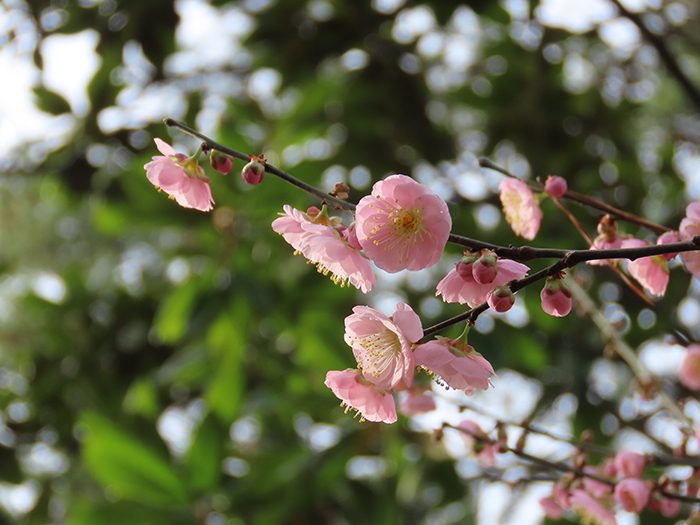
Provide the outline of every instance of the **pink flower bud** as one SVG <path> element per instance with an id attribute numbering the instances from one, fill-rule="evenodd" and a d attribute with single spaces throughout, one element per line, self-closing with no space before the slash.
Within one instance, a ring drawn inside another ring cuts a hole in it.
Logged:
<path id="1" fill-rule="evenodd" d="M 688 345 L 688 350 L 679 370 L 679 379 L 682 384 L 691 390 L 696 391 L 700 391 L 700 345 L 694 344 Z"/>
<path id="2" fill-rule="evenodd" d="M 646 467 L 647 462 L 645 457 L 635 452 L 625 450 L 618 453 L 615 457 L 614 463 L 617 470 L 617 473 L 620 478 L 627 478 L 631 477 L 638 478 L 643 474 Z"/>
<path id="3" fill-rule="evenodd" d="M 486 251 L 479 259 L 475 261 L 472 267 L 472 274 L 476 282 L 483 285 L 493 282 L 498 272 L 497 256 L 491 252 Z"/>
<path id="4" fill-rule="evenodd" d="M 568 286 L 564 281 L 562 274 L 547 277 L 545 285 L 541 293 L 541 302 L 543 310 L 550 315 L 558 317 L 562 317 L 568 315 L 572 307 L 571 291 Z"/>
<path id="5" fill-rule="evenodd" d="M 680 511 L 681 507 L 681 503 L 679 500 L 670 498 L 662 498 L 660 506 L 660 511 L 663 516 L 669 518 L 674 518 Z"/>
<path id="6" fill-rule="evenodd" d="M 251 185 L 256 185 L 263 181 L 266 161 L 263 154 L 257 157 L 253 155 L 249 155 L 250 159 L 250 162 L 244 166 L 241 175 L 245 182 Z"/>
<path id="7" fill-rule="evenodd" d="M 546 193 L 555 198 L 561 198 L 567 192 L 568 188 L 566 180 L 561 177 L 549 175 L 545 183 L 544 188 Z"/>
<path id="8" fill-rule="evenodd" d="M 514 295 L 508 286 L 501 287 L 498 287 L 487 295 L 487 303 L 495 312 L 505 312 L 511 309 L 515 301 Z"/>
<path id="9" fill-rule="evenodd" d="M 350 188 L 346 183 L 342 182 L 337 182 L 332 190 L 329 194 L 339 199 L 344 200 L 349 197 Z"/>
<path id="10" fill-rule="evenodd" d="M 553 520 L 561 520 L 564 515 L 564 511 L 554 500 L 551 496 L 549 497 L 540 499 L 539 502 L 544 512 L 547 517 Z"/>
<path id="11" fill-rule="evenodd" d="M 212 149 L 209 157 L 211 166 L 217 171 L 225 175 L 229 173 L 232 167 L 233 163 L 233 159 L 229 156 L 219 151 Z"/>
<path id="12" fill-rule="evenodd" d="M 638 513 L 645 508 L 649 500 L 650 491 L 642 480 L 635 478 L 628 478 L 616 484 L 615 491 L 615 501 L 620 504 L 625 511 Z"/>

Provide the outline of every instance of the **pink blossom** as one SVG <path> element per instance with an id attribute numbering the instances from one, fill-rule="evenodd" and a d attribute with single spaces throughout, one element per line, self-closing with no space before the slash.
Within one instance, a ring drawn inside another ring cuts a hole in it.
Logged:
<path id="1" fill-rule="evenodd" d="M 381 268 L 391 273 L 406 269 L 415 270 L 431 267 L 439 260 L 447 241 L 452 224 L 446 203 L 437 195 L 431 192 L 428 187 L 404 175 L 392 175 L 374 185 L 371 195 L 362 198 L 356 208 L 357 237 L 367 256 Z"/>
<path id="2" fill-rule="evenodd" d="M 233 162 L 233 158 L 217 150 L 211 150 L 209 157 L 211 166 L 217 171 L 225 175 L 229 173 L 232 167 Z"/>
<path id="3" fill-rule="evenodd" d="M 570 501 L 572 509 L 576 511 L 583 519 L 584 523 L 600 525 L 618 525 L 613 511 L 605 508 L 595 499 L 585 491 L 580 489 L 574 489 L 571 493 Z"/>
<path id="4" fill-rule="evenodd" d="M 686 217 L 681 221 L 679 229 L 679 236 L 682 241 L 689 241 L 695 236 L 700 235 L 700 203 L 696 202 L 688 205 L 686 209 Z M 680 257 L 688 271 L 698 278 L 700 278 L 700 251 L 680 252 Z"/>
<path id="5" fill-rule="evenodd" d="M 148 180 L 155 186 L 166 193 L 183 207 L 192 208 L 202 211 L 210 211 L 213 207 L 214 202 L 209 184 L 210 180 L 205 174 L 204 170 L 197 164 L 196 158 L 199 152 L 191 158 L 187 158 L 185 155 L 176 153 L 172 147 L 160 139 L 154 139 L 158 149 L 165 156 L 153 156 L 152 161 L 144 165 Z"/>
<path id="6" fill-rule="evenodd" d="M 543 309 L 547 314 L 558 317 L 562 317 L 568 315 L 572 307 L 571 291 L 561 275 L 555 275 L 547 278 L 545 285 L 541 293 L 541 304 Z"/>
<path id="7" fill-rule="evenodd" d="M 494 444 L 483 431 L 478 424 L 470 420 L 463 420 L 457 426 L 464 431 L 460 433 L 466 444 L 476 453 L 480 463 L 487 468 L 494 466 L 496 461 L 495 454 Z"/>
<path id="8" fill-rule="evenodd" d="M 599 222 L 597 229 L 599 235 L 594 239 L 593 244 L 590 248 L 592 250 L 603 250 L 618 249 L 622 247 L 622 241 L 630 237 L 629 235 L 618 232 L 615 220 L 609 215 L 605 215 Z M 620 259 L 602 259 L 586 261 L 590 265 L 611 265 Z"/>
<path id="9" fill-rule="evenodd" d="M 671 231 L 667 231 L 657 238 L 657 245 L 662 245 L 672 243 L 680 242 L 680 240 L 678 232 Z M 664 258 L 667 261 L 669 261 L 679 254 L 677 253 L 671 253 L 667 254 L 661 254 L 660 256 Z"/>
<path id="10" fill-rule="evenodd" d="M 345 319 L 345 341 L 351 347 L 365 378 L 381 389 L 390 390 L 403 381 L 407 388 L 411 386 L 413 376 L 414 360 L 411 343 L 420 340 L 423 334 L 420 318 L 406 303 L 400 303 L 395 306 L 392 317 L 388 317 L 375 309 L 364 306 L 355 306 L 352 314 Z"/>
<path id="11" fill-rule="evenodd" d="M 660 297 L 664 295 L 669 281 L 669 270 L 667 261 L 661 255 L 654 255 L 656 256 L 642 257 L 627 263 L 627 269 L 631 276 L 635 278 L 653 297 Z M 642 247 L 648 245 L 645 241 L 637 239 L 627 239 L 622 241 L 622 248 L 629 248 Z"/>
<path id="12" fill-rule="evenodd" d="M 661 501 L 660 506 L 660 511 L 663 516 L 669 518 L 673 518 L 680 512 L 681 508 L 681 502 L 676 499 L 664 497 Z"/>
<path id="13" fill-rule="evenodd" d="M 498 272 L 493 281 L 487 284 L 479 284 L 469 273 L 469 264 L 458 263 L 457 267 L 449 272 L 437 285 L 436 296 L 441 295 L 445 302 L 462 304 L 467 303 L 471 308 L 486 302 L 488 293 L 498 287 L 503 286 L 512 280 L 521 279 L 526 275 L 529 269 L 525 264 L 506 259 L 498 259 Z"/>
<path id="14" fill-rule="evenodd" d="M 418 346 L 413 353 L 414 360 L 416 365 L 428 370 L 435 375 L 438 383 L 444 383 L 451 388 L 464 391 L 467 395 L 471 395 L 478 389 L 486 390 L 491 386 L 490 379 L 495 373 L 490 363 L 465 342 L 461 340 L 454 340 L 438 336 L 436 339 Z"/>
<path id="15" fill-rule="evenodd" d="M 363 378 L 361 372 L 356 369 L 347 369 L 343 371 L 329 371 L 326 376 L 325 384 L 342 401 L 341 406 L 347 406 L 346 411 L 353 409 L 360 413 L 363 418 L 369 421 L 376 422 L 395 423 L 397 418 L 395 403 L 391 394 L 380 389 Z"/>
<path id="16" fill-rule="evenodd" d="M 536 197 L 523 180 L 507 177 L 501 181 L 499 187 L 501 200 L 506 218 L 512 229 L 516 234 L 528 240 L 533 240 L 539 230 L 542 214 L 539 204 Z"/>
<path id="17" fill-rule="evenodd" d="M 692 344 L 688 346 L 686 355 L 679 370 L 679 378 L 681 383 L 689 389 L 693 391 L 700 391 L 700 345 L 696 344 Z"/>
<path id="18" fill-rule="evenodd" d="M 348 237 L 348 230 L 340 226 L 335 219 L 329 219 L 322 213 L 313 218 L 285 204 L 285 213 L 271 224 L 275 232 L 279 232 L 294 249 L 316 265 L 319 272 L 325 275 L 330 274 L 334 283 L 344 286 L 348 282 L 366 294 L 376 282 L 371 265 L 361 252 L 351 246 Z M 323 220 L 325 224 L 318 222 Z"/>
<path id="19" fill-rule="evenodd" d="M 561 177 L 549 175 L 545 182 L 544 189 L 546 193 L 555 198 L 560 198 L 564 196 L 567 192 L 568 188 L 566 180 Z"/>
<path id="20" fill-rule="evenodd" d="M 407 396 L 402 400 L 399 406 L 399 410 L 405 415 L 410 416 L 430 412 L 436 409 L 437 407 L 434 397 L 427 394 L 425 390 L 417 388 L 410 388 L 407 392 Z"/>
<path id="21" fill-rule="evenodd" d="M 625 511 L 638 513 L 645 508 L 649 500 L 650 491 L 642 480 L 635 478 L 628 478 L 617 483 L 614 494 L 616 502 L 620 504 Z"/>
<path id="22" fill-rule="evenodd" d="M 544 511 L 545 515 L 549 518 L 556 521 L 562 519 L 564 515 L 564 511 L 554 500 L 552 496 L 540 499 L 539 502 Z"/>
<path id="23" fill-rule="evenodd" d="M 637 478 L 643 475 L 647 461 L 644 456 L 632 451 L 624 450 L 617 453 L 614 460 L 614 464 L 618 475 L 621 478 L 627 478 L 632 477 Z"/>
<path id="24" fill-rule="evenodd" d="M 572 493 L 568 488 L 564 488 L 563 484 L 561 479 L 555 483 L 553 487 L 552 496 L 554 500 L 562 509 L 567 510 L 571 508 L 571 497 Z"/>
<path id="25" fill-rule="evenodd" d="M 583 477 L 583 483 L 584 487 L 587 492 L 596 498 L 600 499 L 607 495 L 611 494 L 614 488 L 609 484 L 597 480 L 589 477 Z M 598 468 L 588 466 L 583 469 L 588 474 L 599 474 Z"/>
<path id="26" fill-rule="evenodd" d="M 265 170 L 266 160 L 262 154 L 259 156 L 249 155 L 251 161 L 245 165 L 242 170 L 241 175 L 245 182 L 251 185 L 257 185 L 263 181 Z"/>
<path id="27" fill-rule="evenodd" d="M 515 296 L 508 286 L 502 286 L 504 287 L 499 287 L 487 294 L 487 302 L 490 308 L 497 312 L 505 312 L 511 309 L 515 301 Z"/>

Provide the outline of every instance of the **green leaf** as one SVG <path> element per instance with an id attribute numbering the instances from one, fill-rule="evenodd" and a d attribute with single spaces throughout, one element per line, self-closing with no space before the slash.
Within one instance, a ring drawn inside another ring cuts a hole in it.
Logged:
<path id="1" fill-rule="evenodd" d="M 220 433 L 215 420 L 212 416 L 207 416 L 200 424 L 186 458 L 186 464 L 190 473 L 188 481 L 191 489 L 204 491 L 216 489 L 221 476 L 222 448 L 222 442 Z"/>
<path id="2" fill-rule="evenodd" d="M 83 460 L 89 471 L 99 483 L 116 491 L 125 499 L 141 502 L 152 507 L 167 507 L 187 504 L 188 495 L 183 482 L 166 459 L 135 437 L 120 429 L 111 421 L 96 413 L 86 413 L 80 420 L 90 430 L 82 448 Z"/>
<path id="3" fill-rule="evenodd" d="M 149 378 L 140 378 L 135 380 L 129 388 L 123 402 L 124 411 L 129 414 L 140 415 L 150 418 L 154 417 L 158 414 L 159 408 L 157 389 L 153 381 Z"/>
<path id="4" fill-rule="evenodd" d="M 160 341 L 165 344 L 174 344 L 180 341 L 185 334 L 189 325 L 189 320 L 194 304 L 197 295 L 198 289 L 192 281 L 190 283 L 175 289 L 161 303 L 157 313 L 153 324 L 153 328 Z"/>
<path id="5" fill-rule="evenodd" d="M 36 104 L 39 109 L 50 114 L 55 115 L 63 114 L 71 111 L 71 107 L 64 97 L 55 92 L 46 89 L 46 88 L 37 86 L 32 88 L 32 90 L 36 96 Z"/>

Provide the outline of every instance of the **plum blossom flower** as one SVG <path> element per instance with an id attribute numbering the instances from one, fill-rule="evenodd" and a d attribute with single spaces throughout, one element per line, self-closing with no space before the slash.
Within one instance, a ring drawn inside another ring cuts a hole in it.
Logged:
<path id="1" fill-rule="evenodd" d="M 583 519 L 585 523 L 600 525 L 618 525 L 613 511 L 602 506 L 600 502 L 583 490 L 579 489 L 573 489 L 571 493 L 570 501 L 572 509 L 576 511 Z"/>
<path id="2" fill-rule="evenodd" d="M 506 177 L 501 182 L 499 186 L 501 203 L 502 203 L 507 222 L 509 223 L 514 233 L 528 240 L 533 240 L 539 230 L 542 214 L 537 198 L 524 181 L 510 177 Z"/>
<path id="3" fill-rule="evenodd" d="M 549 175 L 545 182 L 544 189 L 547 194 L 554 198 L 560 198 L 564 196 L 567 192 L 568 188 L 566 180 L 561 177 Z"/>
<path id="4" fill-rule="evenodd" d="M 614 459 L 614 464 L 617 474 L 620 479 L 632 477 L 637 478 L 643 475 L 647 462 L 644 456 L 635 452 L 627 450 L 624 450 L 617 453 Z"/>
<path id="5" fill-rule="evenodd" d="M 428 395 L 424 389 L 413 387 L 407 390 L 407 395 L 401 402 L 398 409 L 405 415 L 410 416 L 430 412 L 436 409 L 437 407 L 434 397 Z"/>
<path id="6" fill-rule="evenodd" d="M 562 274 L 559 274 L 547 277 L 544 287 L 541 293 L 541 304 L 544 311 L 548 314 L 557 317 L 562 317 L 568 315 L 572 307 L 571 291 L 565 282 Z"/>
<path id="7" fill-rule="evenodd" d="M 616 223 L 612 216 L 606 214 L 599 222 L 597 226 L 598 235 L 594 240 L 590 248 L 592 250 L 601 250 L 618 249 L 622 247 L 623 240 L 631 237 L 630 235 L 622 233 L 617 230 Z M 612 265 L 620 259 L 602 259 L 586 261 L 590 265 Z"/>
<path id="8" fill-rule="evenodd" d="M 416 365 L 428 370 L 435 375 L 438 383 L 455 389 L 464 391 L 468 395 L 473 395 L 477 389 L 485 390 L 493 386 L 490 382 L 491 376 L 495 374 L 491 364 L 463 340 L 454 340 L 438 336 L 436 339 L 418 346 L 413 353 L 414 360 Z"/>
<path id="9" fill-rule="evenodd" d="M 197 164 L 197 158 L 202 148 L 190 158 L 175 152 L 173 148 L 159 138 L 153 139 L 163 156 L 153 156 L 152 161 L 144 165 L 148 180 L 155 186 L 166 193 L 183 207 L 197 209 L 201 211 L 210 211 L 213 207 L 214 202 L 209 184 L 210 180 L 205 174 L 204 170 Z"/>
<path id="10" fill-rule="evenodd" d="M 679 236 L 682 241 L 692 240 L 694 236 L 700 235 L 700 203 L 696 202 L 688 205 L 686 209 L 686 217 L 681 221 L 679 229 Z M 696 277 L 700 279 L 700 251 L 690 251 L 688 252 L 682 252 L 680 256 L 687 270 Z"/>
<path id="11" fill-rule="evenodd" d="M 452 224 L 446 203 L 426 186 L 405 175 L 392 175 L 374 185 L 371 195 L 363 197 L 358 204 L 356 210 L 357 237 L 366 254 L 379 267 L 391 273 L 406 269 L 411 270 L 419 270 L 433 266 L 439 260 L 447 241 Z"/>
<path id="12" fill-rule="evenodd" d="M 539 502 L 546 516 L 551 519 L 556 521 L 562 519 L 564 515 L 564 511 L 556 502 L 553 497 L 550 496 L 545 498 L 540 499 Z"/>
<path id="13" fill-rule="evenodd" d="M 525 264 L 503 258 L 497 260 L 497 273 L 492 282 L 485 284 L 479 284 L 475 279 L 472 272 L 473 262 L 462 262 L 465 260 L 469 261 L 473 256 L 467 256 L 437 284 L 436 296 L 441 295 L 444 301 L 450 303 L 468 304 L 471 308 L 486 302 L 488 293 L 504 285 L 513 280 L 522 279 L 527 273 L 529 269 Z"/>
<path id="14" fill-rule="evenodd" d="M 346 406 L 346 411 L 355 410 L 360 413 L 363 419 L 374 422 L 395 423 L 397 418 L 395 402 L 391 394 L 378 388 L 362 377 L 361 371 L 354 369 L 347 369 L 343 371 L 329 371 L 326 376 L 325 385 L 342 401 L 341 406 Z"/>
<path id="15" fill-rule="evenodd" d="M 583 477 L 583 483 L 584 487 L 587 492 L 596 498 L 600 499 L 609 494 L 612 493 L 613 489 L 610 485 L 589 477 Z M 599 475 L 599 471 L 596 467 L 586 466 L 583 471 L 588 474 L 594 474 Z"/>
<path id="16" fill-rule="evenodd" d="M 679 372 L 679 378 L 681 383 L 692 391 L 700 391 L 700 345 L 696 344 L 692 344 L 688 346 L 687 353 L 681 365 Z"/>
<path id="17" fill-rule="evenodd" d="M 627 262 L 627 269 L 631 276 L 637 280 L 653 297 L 660 297 L 664 295 L 669 281 L 669 269 L 667 260 L 659 254 L 654 256 L 643 257 Z M 633 238 L 622 240 L 622 248 L 631 248 L 647 246 L 648 242 Z"/>
<path id="18" fill-rule="evenodd" d="M 285 204 L 285 213 L 272 223 L 273 230 L 281 234 L 292 247 L 317 266 L 319 272 L 325 275 L 330 274 L 334 283 L 344 286 L 348 282 L 366 294 L 377 283 L 372 268 L 366 257 L 350 243 L 348 228 L 341 227 L 339 223 L 340 218 L 330 218 L 323 212 L 317 214 L 314 218 Z"/>
<path id="19" fill-rule="evenodd" d="M 392 317 L 388 317 L 375 309 L 364 306 L 354 306 L 352 315 L 345 318 L 345 341 L 352 348 L 359 367 L 366 379 L 381 389 L 390 390 L 402 382 L 409 388 L 413 380 L 414 358 L 410 343 L 418 341 L 423 337 L 423 331 L 420 319 L 410 306 L 404 303 L 400 303 L 395 306 Z"/>
<path id="20" fill-rule="evenodd" d="M 614 494 L 616 502 L 620 504 L 625 511 L 637 513 L 644 509 L 649 501 L 650 491 L 643 481 L 638 478 L 628 478 L 617 483 Z"/>

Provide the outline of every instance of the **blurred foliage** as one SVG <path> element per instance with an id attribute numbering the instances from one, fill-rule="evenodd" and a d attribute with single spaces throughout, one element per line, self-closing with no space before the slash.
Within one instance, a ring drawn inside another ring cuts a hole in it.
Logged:
<path id="1" fill-rule="evenodd" d="M 533 17 L 539 2 L 408 2 L 380 11 L 389 1 L 292 0 L 227 2 L 103 0 L 0 2 L 7 29 L 0 44 L 19 59 L 28 33 L 31 61 L 42 70 L 41 41 L 90 30 L 98 33 L 99 68 L 87 87 L 90 111 L 73 117 L 73 127 L 60 144 L 36 138 L 9 152 L 0 177 L 0 268 L 0 424 L 0 523 L 141 524 L 470 523 L 483 481 L 461 477 L 441 441 L 413 429 L 407 417 L 392 426 L 359 422 L 344 414 L 323 382 L 326 371 L 355 366 L 343 336 L 343 320 L 355 304 L 379 304 L 390 292 L 412 304 L 428 326 L 464 310 L 456 304 L 434 309 L 434 285 L 450 267 L 449 260 L 427 275 L 427 285 L 404 277 L 383 283 L 369 296 L 335 286 L 299 257 L 269 227 L 284 203 L 303 208 L 319 203 L 269 175 L 260 186 L 247 187 L 234 172 L 226 178 L 210 171 L 216 210 L 208 214 L 181 208 L 151 186 L 142 167 L 156 152 L 152 138 L 159 137 L 191 153 L 197 144 L 161 124 L 162 117 L 176 117 L 238 150 L 267 156 L 300 179 L 329 190 L 340 175 L 349 181 L 355 203 L 373 182 L 391 173 L 409 173 L 447 198 L 457 233 L 503 245 L 520 243 L 503 219 L 487 220 L 499 206 L 496 174 L 479 169 L 475 159 L 485 155 L 523 177 L 565 176 L 571 188 L 675 228 L 683 215 L 691 184 L 678 159 L 684 150 L 697 153 L 700 135 L 697 113 L 648 43 L 623 52 L 604 43 L 595 29 L 579 35 L 539 24 Z M 578 400 L 571 431 L 593 428 L 600 444 L 610 444 L 614 432 L 600 432 L 604 414 L 618 415 L 617 401 L 635 394 L 629 383 L 616 398 L 602 400 L 589 386 L 590 366 L 604 355 L 604 342 L 592 322 L 579 314 L 556 320 L 541 312 L 538 289 L 521 292 L 528 314 L 526 327 L 494 318 L 470 333 L 470 343 L 495 365 L 537 380 L 542 390 L 533 418 L 569 392 Z M 650 330 L 640 328 L 639 314 L 649 308 L 607 268 L 580 268 L 575 274 L 597 301 L 618 304 L 624 336 L 633 347 L 676 330 L 697 337 L 693 327 L 680 326 L 675 308 L 689 293 L 690 276 L 677 268 Z M 663 38 L 698 81 L 696 5 L 678 1 L 689 17 L 673 25 L 669 2 L 646 13 L 663 21 Z M 586 244 L 548 201 L 543 203 L 545 221 L 533 246 L 584 248 Z M 52 115 L 70 116 L 71 98 L 39 82 L 32 87 L 37 108 Z M 377 476 L 348 475 L 356 459 L 381 459 Z M 591 236 L 601 215 L 573 205 L 571 209 Z M 423 17 L 414 33 L 400 33 L 408 15 Z M 647 414 L 617 424 L 643 430 Z M 650 233 L 622 224 L 624 230 L 644 237 Z M 663 520 L 645 514 L 644 524 Z"/>

